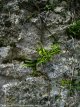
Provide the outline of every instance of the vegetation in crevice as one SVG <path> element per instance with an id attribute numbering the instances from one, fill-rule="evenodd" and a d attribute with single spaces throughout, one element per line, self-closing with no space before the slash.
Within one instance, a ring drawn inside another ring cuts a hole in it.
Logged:
<path id="1" fill-rule="evenodd" d="M 68 89 L 68 95 L 71 96 L 75 95 L 76 92 L 80 92 L 80 78 L 79 80 L 80 76 L 80 74 L 79 76 L 80 71 L 77 71 L 76 77 L 74 73 L 76 71 L 74 71 L 69 75 L 65 74 L 67 73 L 64 74 L 62 79 L 60 80 L 60 84 L 64 89 Z"/>
<path id="2" fill-rule="evenodd" d="M 38 56 L 35 60 L 29 59 L 24 62 L 24 67 L 31 67 L 33 70 L 33 75 L 38 75 L 34 73 L 38 73 L 37 70 L 37 65 L 43 64 L 46 63 L 52 59 L 54 55 L 58 54 L 59 52 L 60 54 L 61 49 L 60 51 L 60 47 L 59 44 L 55 44 L 53 45 L 52 45 L 50 50 L 48 50 L 44 48 L 43 47 L 42 45 L 36 49 L 36 50 L 38 54 Z M 39 74 L 40 74 L 40 73 L 39 72 Z"/>
<path id="3" fill-rule="evenodd" d="M 73 38 L 80 39 L 80 20 L 76 20 L 78 21 L 75 21 L 68 27 L 66 31 L 67 31 L 67 34 L 70 38 L 72 35 Z"/>
<path id="4" fill-rule="evenodd" d="M 60 52 L 60 48 L 59 44 L 54 44 L 52 45 L 50 50 L 48 50 L 42 47 L 44 46 L 41 46 L 41 47 L 37 49 L 38 55 L 39 53 L 39 58 L 37 60 L 39 65 L 40 64 L 45 63 L 52 59 L 52 57 Z"/>
<path id="5" fill-rule="evenodd" d="M 68 89 L 71 96 L 72 95 L 76 92 L 74 91 L 80 91 L 80 80 L 75 78 L 74 80 L 74 78 L 66 79 L 65 78 L 61 80 L 61 86 L 62 86 Z"/>

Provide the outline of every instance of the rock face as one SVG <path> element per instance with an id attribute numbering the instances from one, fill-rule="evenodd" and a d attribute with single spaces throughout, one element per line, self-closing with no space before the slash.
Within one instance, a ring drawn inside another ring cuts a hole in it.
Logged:
<path id="1" fill-rule="evenodd" d="M 72 4 L 71 5 L 71 9 L 69 9 L 70 3 L 69 5 L 69 1 L 65 0 L 13 0 L 1 0 L 0 3 L 0 107 L 32 107 L 80 107 L 80 90 L 75 91 L 75 89 L 73 94 L 69 96 L 70 92 L 70 89 L 61 85 L 61 80 L 65 78 L 70 80 L 74 73 L 74 79 L 76 78 L 80 78 L 80 40 L 69 38 L 68 37 L 65 32 L 67 27 L 68 27 L 72 20 L 71 19 L 73 18 L 72 13 L 74 11 L 70 10 L 73 9 Z M 34 74 L 33 70 L 29 67 L 24 67 L 24 62 L 28 59 L 30 59 L 35 60 L 38 56 L 36 49 L 39 44 L 42 44 L 44 48 L 49 49 L 50 49 L 51 45 L 56 42 L 60 44 L 61 52 L 57 55 L 53 56 L 55 57 L 50 61 L 44 64 L 37 66 L 37 73 L 40 73 L 36 76 L 34 76 Z M 80 7 L 80 3 L 75 5 Z M 77 14 L 77 18 L 80 16 L 75 12 Z M 76 0 L 76 3 L 80 1 Z M 80 89 L 80 85 L 79 88 Z"/>
<path id="2" fill-rule="evenodd" d="M 37 77 L 27 77 L 26 79 L 20 82 L 16 82 L 4 85 L 3 86 L 3 90 L 5 94 L 5 101 L 6 105 L 14 105 L 12 106 L 16 105 L 20 105 L 22 106 L 27 105 L 25 106 L 29 105 L 31 106 L 34 105 L 43 105 L 47 106 L 49 101 L 49 92 L 50 94 L 49 87 L 50 89 L 49 83 L 42 78 L 41 77 L 35 78 Z"/>

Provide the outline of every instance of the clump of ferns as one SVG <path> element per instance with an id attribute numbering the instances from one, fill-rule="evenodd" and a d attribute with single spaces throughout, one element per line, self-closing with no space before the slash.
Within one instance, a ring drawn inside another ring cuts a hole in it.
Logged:
<path id="1" fill-rule="evenodd" d="M 38 57 L 34 60 L 30 59 L 28 59 L 24 62 L 24 66 L 26 67 L 30 67 L 34 70 L 32 71 L 35 72 L 37 71 L 37 65 L 46 63 L 52 59 L 54 55 L 59 54 L 61 50 L 60 47 L 60 45 L 58 44 L 54 44 L 50 47 L 52 48 L 48 50 L 46 49 L 41 45 L 36 49 L 37 53 L 38 53 Z"/>

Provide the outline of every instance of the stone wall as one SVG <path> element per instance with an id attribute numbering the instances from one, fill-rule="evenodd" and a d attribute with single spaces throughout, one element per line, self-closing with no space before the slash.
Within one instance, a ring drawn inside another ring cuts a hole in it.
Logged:
<path id="1" fill-rule="evenodd" d="M 74 76 L 78 76 L 78 75 L 80 71 L 80 40 L 68 38 L 65 31 L 67 27 L 68 27 L 72 20 L 72 12 L 69 8 L 69 3 L 65 0 L 50 0 L 50 2 L 48 2 L 48 0 L 1 0 L 0 3 L 0 107 L 53 107 L 80 107 L 80 91 L 75 92 L 72 96 L 68 95 L 69 91 L 68 89 L 61 86 L 60 87 L 60 83 L 61 79 L 65 77 L 65 78 L 70 77 L 70 76 L 74 70 Z M 36 49 L 39 44 L 42 43 L 43 47 L 47 49 L 49 49 L 51 45 L 55 42 L 55 40 L 60 44 L 61 52 L 60 54 L 54 56 L 52 60 L 45 64 L 37 67 L 37 70 L 40 71 L 40 75 L 35 77 L 32 75 L 33 71 L 31 68 L 27 67 L 25 68 L 23 65 L 24 61 L 28 58 L 32 59 L 34 60 L 37 56 L 37 54 Z"/>

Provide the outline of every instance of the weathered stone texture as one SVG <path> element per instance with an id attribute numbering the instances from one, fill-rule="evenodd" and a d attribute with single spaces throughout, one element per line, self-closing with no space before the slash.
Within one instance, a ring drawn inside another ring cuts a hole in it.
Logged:
<path id="1" fill-rule="evenodd" d="M 63 0 L 50 0 L 50 3 L 48 4 L 47 0 L 0 0 L 0 107 L 31 107 L 80 107 L 80 91 L 75 93 L 73 96 L 68 96 L 69 91 L 68 89 L 64 89 L 60 84 L 60 80 L 65 76 L 70 77 L 72 72 L 74 71 L 74 75 L 79 78 L 80 76 L 80 40 L 77 40 L 72 38 L 68 38 L 65 31 L 66 29 L 69 25 L 70 24 L 73 17 L 71 13 L 72 12 L 69 8 L 69 2 L 71 1 Z M 54 56 L 51 61 L 39 66 L 37 66 L 37 69 L 40 73 L 40 75 L 36 77 L 32 76 L 33 72 L 31 68 L 27 67 L 25 68 L 23 64 L 27 59 L 36 59 L 38 55 L 37 54 L 36 49 L 39 44 L 42 43 L 43 47 L 47 49 L 50 49 L 51 45 L 55 42 L 56 39 L 56 42 L 60 43 L 61 53 L 57 55 Z M 54 6 L 52 11 L 50 6 Z"/>

